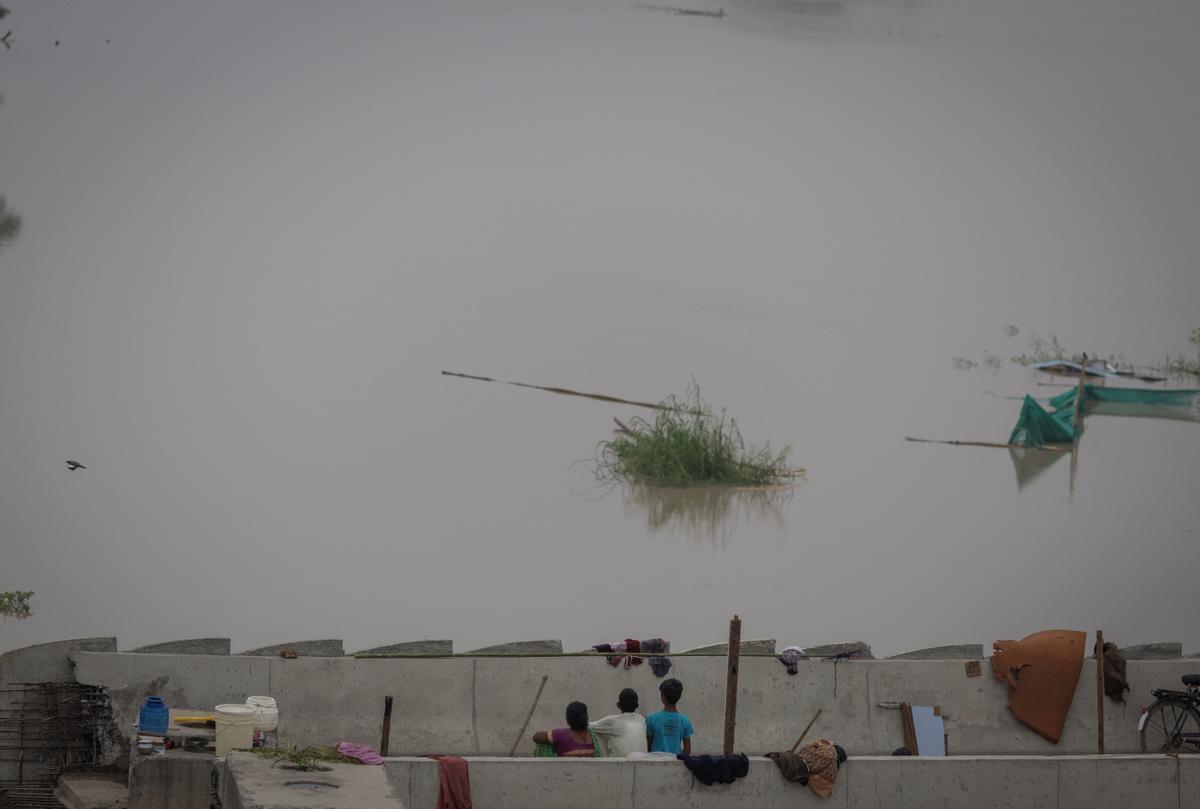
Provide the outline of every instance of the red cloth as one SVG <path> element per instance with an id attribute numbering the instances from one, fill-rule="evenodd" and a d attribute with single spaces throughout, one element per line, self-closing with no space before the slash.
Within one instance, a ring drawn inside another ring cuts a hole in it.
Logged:
<path id="1" fill-rule="evenodd" d="M 470 785 L 467 761 L 462 757 L 443 755 L 431 755 L 439 764 L 440 786 L 437 805 L 437 809 L 472 809 L 472 804 L 470 793 Z"/>

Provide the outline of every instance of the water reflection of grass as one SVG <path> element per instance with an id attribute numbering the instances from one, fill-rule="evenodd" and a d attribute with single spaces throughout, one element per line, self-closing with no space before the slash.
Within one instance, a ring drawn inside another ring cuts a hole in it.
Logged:
<path id="1" fill-rule="evenodd" d="M 19 234 L 22 223 L 20 215 L 8 208 L 6 198 L 0 193 L 0 246 L 6 245 L 16 239 Z"/>
<path id="2" fill-rule="evenodd" d="M 784 525 L 783 508 L 794 495 L 795 485 L 763 487 L 732 487 L 720 486 L 664 487 L 633 485 L 621 487 L 626 510 L 645 513 L 648 528 L 652 533 L 667 530 L 685 534 L 691 541 L 698 544 L 704 541 L 713 546 L 726 547 L 738 526 L 751 521 L 772 523 L 781 530 Z"/>

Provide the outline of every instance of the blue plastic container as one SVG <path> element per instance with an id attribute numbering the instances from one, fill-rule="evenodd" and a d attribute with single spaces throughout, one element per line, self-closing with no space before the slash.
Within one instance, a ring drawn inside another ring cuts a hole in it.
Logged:
<path id="1" fill-rule="evenodd" d="M 163 699 L 157 696 L 151 696 L 146 698 L 139 714 L 139 731 L 148 734 L 166 735 L 169 722 L 169 710 Z"/>

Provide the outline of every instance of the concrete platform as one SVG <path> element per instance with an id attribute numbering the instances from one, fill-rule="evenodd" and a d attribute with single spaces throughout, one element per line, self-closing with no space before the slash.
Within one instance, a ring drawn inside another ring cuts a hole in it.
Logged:
<path id="1" fill-rule="evenodd" d="M 127 777 L 121 773 L 67 773 L 60 777 L 54 794 L 66 809 L 128 809 L 129 790 L 127 784 Z"/>
<path id="2" fill-rule="evenodd" d="M 330 764 L 327 772 L 307 772 L 282 769 L 252 754 L 234 752 L 227 757 L 220 771 L 220 797 L 223 809 L 404 809 L 405 804 L 398 796 L 383 766 L 347 764 Z M 433 800 L 421 806 L 436 806 L 436 791 Z M 436 762 L 424 759 L 433 764 L 436 779 Z"/>

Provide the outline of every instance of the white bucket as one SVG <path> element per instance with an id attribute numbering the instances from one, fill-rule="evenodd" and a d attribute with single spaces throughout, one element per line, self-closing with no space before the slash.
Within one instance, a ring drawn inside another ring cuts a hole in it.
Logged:
<path id="1" fill-rule="evenodd" d="M 250 749 L 252 745 L 254 722 L 257 715 L 257 709 L 248 705 L 224 704 L 215 707 L 215 729 L 216 757 L 224 757 L 233 749 Z"/>
<path id="2" fill-rule="evenodd" d="M 246 701 L 246 705 L 256 709 L 256 717 L 254 721 L 254 730 L 262 732 L 275 731 L 278 725 L 279 713 L 276 701 L 270 696 L 249 696 Z"/>

